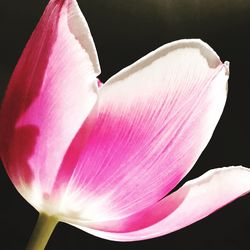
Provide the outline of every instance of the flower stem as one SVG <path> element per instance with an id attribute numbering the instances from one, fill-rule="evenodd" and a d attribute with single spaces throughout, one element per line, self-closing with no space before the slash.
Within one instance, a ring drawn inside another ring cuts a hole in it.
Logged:
<path id="1" fill-rule="evenodd" d="M 42 213 L 39 216 L 38 220 L 26 248 L 26 250 L 44 250 L 47 243 L 58 222 L 58 219 L 54 216 L 50 216 L 46 214 Z"/>

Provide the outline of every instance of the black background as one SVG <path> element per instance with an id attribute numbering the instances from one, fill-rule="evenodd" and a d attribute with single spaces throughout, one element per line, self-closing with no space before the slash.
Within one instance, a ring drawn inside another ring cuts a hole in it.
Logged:
<path id="1" fill-rule="evenodd" d="M 223 59 L 231 62 L 231 72 L 229 84 L 229 95 L 225 110 L 212 139 L 193 169 L 184 181 L 198 176 L 212 168 L 233 165 L 242 165 L 250 167 L 249 141 L 250 137 L 249 106 L 250 63 L 248 59 L 250 55 L 250 1 L 244 0 L 136 0 L 78 0 L 79 4 L 90 26 L 97 48 L 102 69 L 101 80 L 105 81 L 116 72 L 157 47 L 173 40 L 184 38 L 200 38 L 209 43 Z M 125 249 L 183 249 L 187 250 L 206 249 L 220 250 L 225 249 L 249 249 L 250 241 L 250 195 L 239 199 L 205 219 L 177 232 L 155 239 L 140 242 L 120 243 L 99 239 L 73 227 L 62 223 L 58 225 L 46 249 L 50 250 L 57 249 L 63 250 L 78 249 Z M 48 1 L 23 0 L 0 1 L 0 73 L 1 99 L 15 65 L 27 40 L 39 19 Z M 24 249 L 36 220 L 38 214 L 16 191 L 9 180 L 2 166 L 0 172 L 0 250 L 20 250 Z"/>

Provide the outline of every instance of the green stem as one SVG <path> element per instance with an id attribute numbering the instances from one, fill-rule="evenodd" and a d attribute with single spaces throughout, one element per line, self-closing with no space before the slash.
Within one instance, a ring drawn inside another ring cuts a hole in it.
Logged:
<path id="1" fill-rule="evenodd" d="M 54 216 L 50 216 L 46 214 L 42 213 L 39 216 L 39 217 L 33 232 L 31 236 L 27 248 L 26 246 L 26 250 L 44 250 L 47 243 L 58 222 L 58 219 Z"/>

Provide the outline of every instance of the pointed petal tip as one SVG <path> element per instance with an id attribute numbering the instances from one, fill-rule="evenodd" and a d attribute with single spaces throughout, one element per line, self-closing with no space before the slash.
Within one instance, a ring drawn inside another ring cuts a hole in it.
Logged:
<path id="1" fill-rule="evenodd" d="M 91 60 L 93 64 L 94 71 L 97 77 L 101 72 L 101 70 L 99 61 L 93 38 L 92 37 L 88 24 L 76 0 L 68 0 L 68 5 L 67 7 L 69 12 L 69 27 L 76 38 L 79 42 L 83 49 L 87 51 Z M 66 4 L 67 1 L 62 1 Z"/>
<path id="2" fill-rule="evenodd" d="M 93 65 L 93 69 L 97 77 L 101 72 L 101 70 L 97 53 L 93 39 L 87 22 L 81 10 L 77 1 L 75 0 L 51 0 L 48 5 L 47 8 L 51 8 L 50 12 L 51 11 L 53 10 L 53 7 L 58 5 L 65 9 L 67 12 L 69 29 L 75 37 L 75 38 L 79 43 L 83 49 L 83 50 L 87 52 L 89 56 L 89 58 Z"/>
<path id="3" fill-rule="evenodd" d="M 218 66 L 217 63 L 222 64 L 219 56 L 211 46 L 207 43 L 200 39 L 183 39 L 186 40 L 188 43 L 188 41 L 192 41 L 198 45 L 199 47 L 203 47 L 209 52 L 203 55 L 207 55 L 209 57 L 207 57 L 210 62 L 211 63 L 208 63 L 209 66 L 214 65 Z M 229 61 L 225 61 L 224 64 L 225 71 L 225 75 L 227 75 L 228 77 L 230 70 L 229 71 L 230 66 L 230 62 Z"/>
<path id="4" fill-rule="evenodd" d="M 230 62 L 229 61 L 225 61 L 224 64 L 225 69 L 225 73 L 228 77 L 230 73 Z"/>
<path id="5" fill-rule="evenodd" d="M 222 64 L 219 56 L 211 46 L 207 43 L 200 39 L 186 39 L 186 42 L 189 43 L 193 44 L 194 48 L 199 48 L 200 50 L 200 52 L 206 59 L 209 67 L 214 68 L 218 67 L 221 63 Z"/>

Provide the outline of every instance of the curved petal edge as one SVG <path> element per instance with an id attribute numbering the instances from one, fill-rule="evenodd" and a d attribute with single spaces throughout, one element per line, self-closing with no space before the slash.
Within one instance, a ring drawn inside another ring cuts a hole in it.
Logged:
<path id="1" fill-rule="evenodd" d="M 200 220 L 241 196 L 250 192 L 250 169 L 242 167 L 225 167 L 211 170 L 199 177 L 188 182 L 175 192 L 166 197 L 156 204 L 140 212 L 129 217 L 114 221 L 100 222 L 95 225 L 89 225 L 89 227 L 80 226 L 76 222 L 72 225 L 99 237 L 111 240 L 120 241 L 135 241 L 148 239 L 164 235 L 176 231 Z"/>

